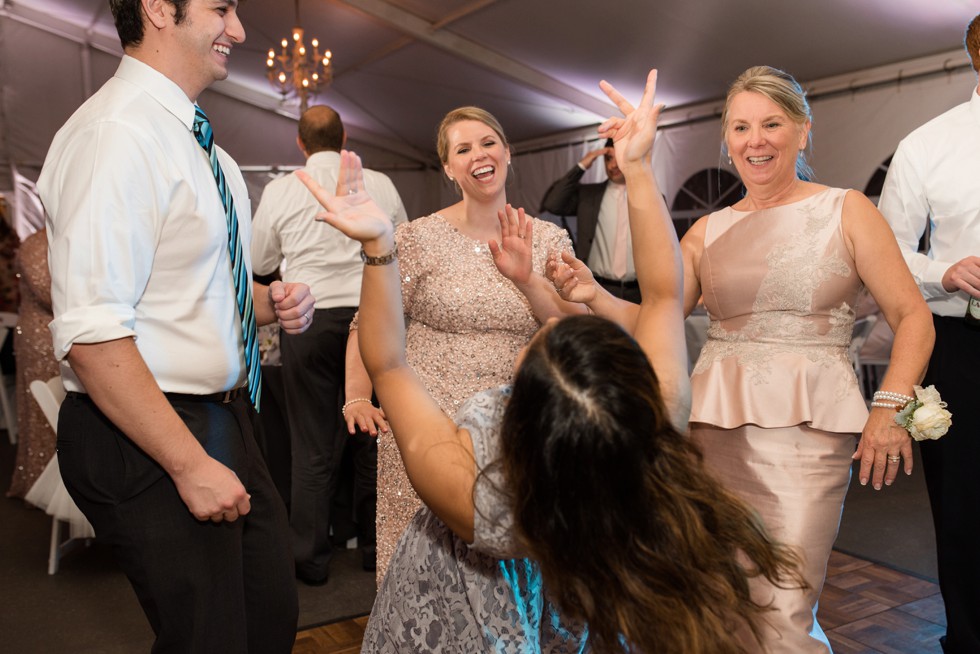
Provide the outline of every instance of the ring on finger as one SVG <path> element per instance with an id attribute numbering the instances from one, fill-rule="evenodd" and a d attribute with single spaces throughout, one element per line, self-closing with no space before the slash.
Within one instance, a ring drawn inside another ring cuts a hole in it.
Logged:
<path id="1" fill-rule="evenodd" d="M 901 456 L 893 456 L 889 455 L 886 457 L 887 461 L 893 463 L 897 463 L 901 461 Z"/>

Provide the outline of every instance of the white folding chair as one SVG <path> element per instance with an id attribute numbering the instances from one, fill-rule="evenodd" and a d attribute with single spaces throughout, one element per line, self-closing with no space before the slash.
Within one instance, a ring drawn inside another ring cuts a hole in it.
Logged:
<path id="1" fill-rule="evenodd" d="M 0 375 L 0 409 L 11 445 L 17 443 L 16 395 L 13 402 L 7 391 L 6 375 Z M 0 312 L 0 349 L 16 327 L 18 320 L 17 314 L 8 312 Z"/>
<path id="2" fill-rule="evenodd" d="M 48 575 L 57 573 L 61 557 L 81 543 L 87 544 L 95 534 L 93 528 L 69 495 L 61 477 L 56 452 L 25 497 L 26 501 L 43 509 L 52 517 L 52 528 L 49 554 Z M 61 404 L 67 394 L 59 375 L 45 382 L 40 380 L 31 381 L 30 390 L 52 428 L 57 433 L 58 416 Z M 63 539 L 62 529 L 66 523 L 69 527 L 69 538 Z"/>

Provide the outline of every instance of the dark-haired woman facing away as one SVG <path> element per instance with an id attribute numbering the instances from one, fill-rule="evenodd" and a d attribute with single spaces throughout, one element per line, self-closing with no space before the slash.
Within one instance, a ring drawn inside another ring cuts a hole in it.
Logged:
<path id="1" fill-rule="evenodd" d="M 361 353 L 393 429 L 410 478 L 427 507 L 417 514 L 400 542 L 378 596 L 364 640 L 364 652 L 530 652 L 682 652 L 686 654 L 741 652 L 734 632 L 755 627 L 767 610 L 751 601 L 748 580 L 758 574 L 778 583 L 798 584 L 793 555 L 770 541 L 752 512 L 706 475 L 696 450 L 681 434 L 689 414 L 689 388 L 681 313 L 682 283 L 678 244 L 649 167 L 658 110 L 654 105 L 656 73 L 651 71 L 643 98 L 636 110 L 606 83 L 601 86 L 626 117 L 606 120 L 599 132 L 615 139 L 616 154 L 627 180 L 637 270 L 643 296 L 632 339 L 619 325 L 591 315 L 550 321 L 538 332 L 520 359 L 512 388 L 498 388 L 476 395 L 459 411 L 456 424 L 441 411 L 406 363 L 399 277 L 390 225 L 362 191 L 356 157 L 345 152 L 350 188 L 339 185 L 336 199 L 308 182 L 328 211 L 321 218 L 362 243 L 368 262 L 363 279 L 360 325 Z M 504 226 L 502 247 L 519 247 L 524 223 L 517 219 Z M 541 576 L 509 567 L 499 559 L 525 555 L 538 563 Z"/>

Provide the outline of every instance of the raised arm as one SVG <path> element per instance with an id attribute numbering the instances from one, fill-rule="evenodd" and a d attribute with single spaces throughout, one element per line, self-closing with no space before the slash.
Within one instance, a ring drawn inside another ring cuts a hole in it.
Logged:
<path id="1" fill-rule="evenodd" d="M 408 364 L 405 357 L 405 330 L 397 257 L 392 257 L 388 263 L 365 264 L 360 299 L 358 336 L 361 356 L 392 429 L 410 480 L 421 499 L 451 529 L 469 543 L 473 538 L 473 488 L 476 472 L 470 437 L 466 430 L 460 430 L 440 408 Z M 347 236 L 360 242 L 367 258 L 387 257 L 396 250 L 391 220 L 365 193 L 359 158 L 346 150 L 342 154 L 338 197 L 332 196 L 305 174 L 298 172 L 298 176 L 327 210 L 316 218 L 340 230 Z"/>
<path id="2" fill-rule="evenodd" d="M 688 229 L 680 243 L 683 264 L 684 288 L 684 315 L 689 316 L 697 305 L 702 295 L 700 280 L 700 262 L 704 249 L 705 232 L 707 227 L 707 216 L 703 216 Z"/>
<path id="3" fill-rule="evenodd" d="M 630 225 L 637 276 L 642 295 L 634 336 L 646 353 L 658 377 L 664 399 L 675 425 L 680 429 L 686 428 L 690 411 L 690 388 L 683 323 L 683 278 L 680 251 L 675 230 L 653 173 L 651 157 L 661 105 L 654 105 L 657 75 L 656 70 L 650 70 L 641 103 L 635 108 L 607 82 L 601 82 L 600 87 L 624 114 L 624 118 L 610 118 L 599 127 L 600 135 L 612 138 L 619 166 L 626 178 Z"/>
<path id="4" fill-rule="evenodd" d="M 489 241 L 488 245 L 497 269 L 518 288 L 527 299 L 536 318 L 542 323 L 553 317 L 583 313 L 587 310 L 580 304 L 566 301 L 557 294 L 554 287 L 545 276 L 533 270 L 532 256 L 534 239 L 533 220 L 527 217 L 523 209 L 515 209 L 508 204 L 504 210 L 497 212 L 501 230 L 501 240 L 500 244 L 493 240 Z"/>

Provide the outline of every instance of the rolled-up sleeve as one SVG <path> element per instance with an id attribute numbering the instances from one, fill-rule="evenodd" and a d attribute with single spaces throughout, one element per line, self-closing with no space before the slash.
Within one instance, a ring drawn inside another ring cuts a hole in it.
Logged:
<path id="1" fill-rule="evenodd" d="M 41 180 L 41 191 L 48 214 L 49 240 L 49 260 L 52 282 L 52 302 L 55 318 L 50 324 L 56 357 L 60 360 L 66 356 L 74 343 L 95 343 L 135 336 L 134 326 L 139 301 L 148 281 L 161 228 L 160 207 L 168 194 L 156 181 L 154 161 L 144 144 L 145 138 L 126 126 L 113 123 L 98 123 L 76 133 L 61 149 L 59 161 L 50 175 Z"/>

